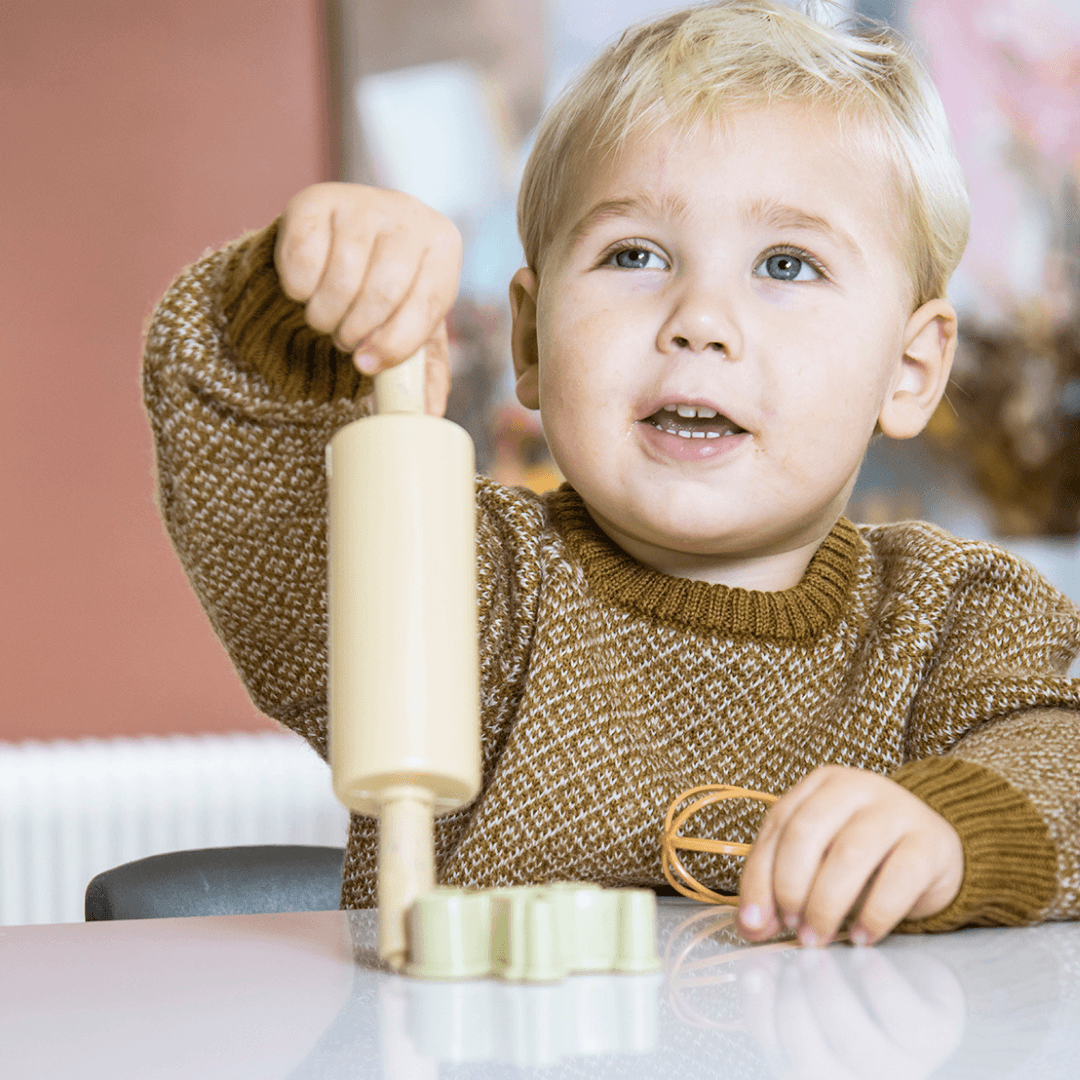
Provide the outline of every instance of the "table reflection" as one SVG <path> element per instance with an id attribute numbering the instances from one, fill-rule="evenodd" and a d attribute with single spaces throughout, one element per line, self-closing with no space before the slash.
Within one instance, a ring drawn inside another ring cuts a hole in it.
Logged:
<path id="1" fill-rule="evenodd" d="M 715 954 L 690 960 L 691 952 L 684 945 L 669 975 L 669 999 L 674 1013 L 689 1024 L 747 1033 L 759 1047 L 772 1075 L 779 1077 L 826 1077 L 837 1080 L 872 1077 L 876 1080 L 922 1080 L 944 1064 L 960 1046 L 965 1026 L 965 994 L 957 975 L 938 956 L 882 949 L 841 947 L 819 950 L 799 949 L 789 942 L 746 948 L 735 934 L 730 918 L 706 918 L 691 941 L 709 937 Z M 714 990 L 704 995 L 702 989 L 727 981 L 733 991 L 726 1016 Z"/>
<path id="2" fill-rule="evenodd" d="M 971 930 L 947 935 L 895 935 L 878 947 L 860 949 L 841 944 L 822 950 L 803 950 L 788 940 L 750 947 L 736 933 L 731 914 L 698 912 L 683 920 L 668 941 L 666 1000 L 673 1023 L 683 1025 L 683 1034 L 673 1027 L 662 1034 L 665 1047 L 687 1044 L 686 1028 L 697 1032 L 702 1055 L 755 1053 L 758 1065 L 749 1075 L 773 1078 L 846 1080 L 850 1078 L 1002 1077 L 1034 1060 L 1051 1033 L 1072 1032 L 1072 1051 L 1046 1057 L 1049 1075 L 1072 1076 L 1080 1026 L 1076 1004 L 1080 989 L 1080 925 L 1070 924 L 1007 930 Z M 1071 1001 L 1073 1024 L 1061 1012 Z"/>
<path id="3" fill-rule="evenodd" d="M 350 923 L 358 964 L 352 996 L 291 1080 L 367 1075 L 385 1080 L 533 1075 L 608 1077 L 723 1075 L 800 1080 L 806 1078 L 898 1080 L 1020 1075 L 1039 1064 L 1041 1077 L 1068 1076 L 1080 1041 L 1080 927 L 1074 924 L 1003 931 L 971 931 L 939 936 L 898 936 L 867 950 L 841 945 L 806 951 L 785 940 L 751 948 L 736 935 L 730 914 L 672 902 L 660 908 L 659 940 L 666 957 L 663 976 L 576 976 L 551 985 L 522 985 L 492 979 L 442 984 L 379 972 L 374 959 L 374 920 L 370 913 L 351 913 Z"/>

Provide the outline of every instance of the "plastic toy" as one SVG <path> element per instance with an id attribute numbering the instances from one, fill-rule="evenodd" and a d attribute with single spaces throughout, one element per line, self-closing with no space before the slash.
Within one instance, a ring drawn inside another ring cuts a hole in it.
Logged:
<path id="1" fill-rule="evenodd" d="M 335 795 L 351 810 L 380 818 L 378 884 L 381 958 L 398 970 L 407 963 L 406 913 L 414 900 L 434 887 L 433 816 L 466 805 L 480 791 L 479 681 L 475 562 L 474 451 L 468 433 L 450 421 L 423 414 L 424 357 L 422 352 L 375 377 L 376 413 L 337 430 L 327 449 L 329 496 L 329 576 L 330 754 Z"/>
<path id="2" fill-rule="evenodd" d="M 649 889 L 604 889 L 594 884 L 561 882 L 539 887 L 500 888 L 478 891 L 439 889 L 418 898 L 409 912 L 410 959 L 407 974 L 426 978 L 459 979 L 492 976 L 515 982 L 556 982 L 570 974 L 593 973 L 642 974 L 660 969 L 656 948 L 656 898 Z"/>
<path id="3" fill-rule="evenodd" d="M 735 798 L 745 798 L 771 804 L 777 802 L 778 796 L 728 785 L 701 785 L 681 793 L 672 803 L 665 817 L 662 841 L 662 866 L 666 880 L 681 894 L 695 900 L 715 905 L 738 906 L 739 895 L 722 895 L 704 886 L 689 873 L 677 854 L 679 850 L 699 851 L 734 856 L 746 856 L 753 846 L 747 843 L 682 836 L 678 831 L 697 812 L 717 802 Z M 678 808 L 685 803 L 689 804 L 682 809 Z"/>

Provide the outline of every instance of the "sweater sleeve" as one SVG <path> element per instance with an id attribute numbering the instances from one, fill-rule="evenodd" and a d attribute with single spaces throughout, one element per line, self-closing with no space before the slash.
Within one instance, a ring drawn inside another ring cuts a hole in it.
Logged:
<path id="1" fill-rule="evenodd" d="M 362 414 L 367 387 L 347 357 L 304 324 L 302 308 L 282 294 L 272 265 L 277 223 L 204 258 L 183 272 L 161 300 L 146 334 L 143 371 L 144 398 L 155 442 L 157 502 L 168 533 L 195 592 L 257 707 L 307 738 L 324 757 L 326 752 L 325 641 L 325 444 L 336 427 Z"/>
<path id="2" fill-rule="evenodd" d="M 937 931 L 968 925 L 1017 925 L 1046 919 L 1080 918 L 1080 776 L 1074 764 L 1080 759 L 1080 680 L 1067 678 L 1068 667 L 1080 647 L 1080 611 L 1023 561 L 986 544 L 962 544 L 965 554 L 938 615 L 942 632 L 928 656 L 921 690 L 909 719 L 908 762 L 891 775 L 949 821 L 964 843 L 965 872 L 961 890 L 949 908 L 932 917 L 903 924 L 903 929 Z"/>
<path id="3" fill-rule="evenodd" d="M 326 757 L 326 506 L 325 447 L 336 428 L 367 413 L 371 383 L 329 339 L 307 327 L 302 306 L 283 295 L 273 266 L 277 223 L 206 256 L 183 272 L 161 300 L 147 332 L 143 371 L 144 398 L 155 443 L 158 506 L 172 542 L 196 594 L 258 709 L 298 732 Z M 538 550 L 546 513 L 538 497 L 481 479 L 477 481 L 478 572 L 485 776 L 493 769 L 520 697 L 535 623 L 539 575 Z"/>

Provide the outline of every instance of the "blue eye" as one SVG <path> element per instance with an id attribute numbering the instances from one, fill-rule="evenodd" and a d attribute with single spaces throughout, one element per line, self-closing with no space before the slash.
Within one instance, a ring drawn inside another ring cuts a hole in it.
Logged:
<path id="1" fill-rule="evenodd" d="M 777 252 L 765 259 L 755 270 L 755 276 L 762 277 L 766 276 L 776 281 L 805 281 L 819 279 L 824 275 L 808 260 L 790 252 Z"/>
<path id="2" fill-rule="evenodd" d="M 649 249 L 641 247 L 626 247 L 612 254 L 609 258 L 617 267 L 627 269 L 666 269 L 668 264 L 658 255 Z"/>
<path id="3" fill-rule="evenodd" d="M 801 260 L 791 255 L 782 254 L 771 256 L 766 262 L 766 268 L 768 275 L 780 280 L 794 280 L 798 277 L 803 265 Z"/>

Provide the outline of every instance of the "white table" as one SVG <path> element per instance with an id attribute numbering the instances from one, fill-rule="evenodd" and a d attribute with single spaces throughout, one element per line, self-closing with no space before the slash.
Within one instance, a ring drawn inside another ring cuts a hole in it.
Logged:
<path id="1" fill-rule="evenodd" d="M 374 912 L 330 912 L 0 928 L 0 1075 L 37 1080 L 246 1080 L 430 1079 L 454 1077 L 830 1078 L 1005 1077 L 1074 1080 L 1080 1076 L 1080 923 L 891 939 L 877 948 L 858 950 L 842 945 L 815 952 L 774 945 L 746 949 L 730 929 L 707 925 L 716 912 L 688 902 L 661 901 L 659 929 L 667 970 L 656 976 L 577 976 L 551 986 L 520 986 L 489 980 L 443 985 L 385 974 L 374 964 Z"/>

